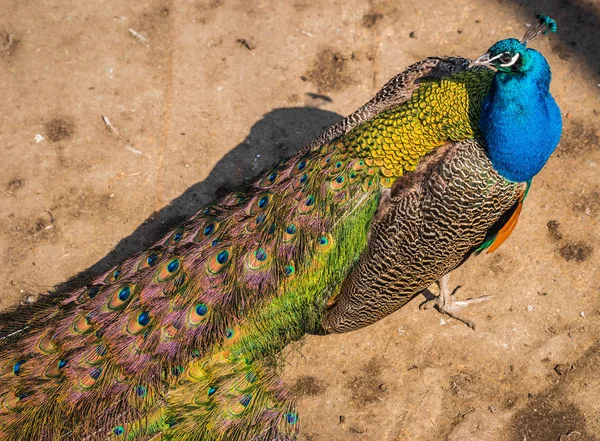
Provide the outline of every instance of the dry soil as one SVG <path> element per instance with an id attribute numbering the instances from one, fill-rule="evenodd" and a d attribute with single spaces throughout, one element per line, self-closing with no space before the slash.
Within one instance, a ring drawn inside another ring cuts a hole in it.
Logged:
<path id="1" fill-rule="evenodd" d="M 148 245 L 215 196 L 253 176 L 278 159 L 292 154 L 324 129 L 365 102 L 388 79 L 413 62 L 430 55 L 478 56 L 498 39 L 520 35 L 538 10 L 557 19 L 560 32 L 533 44 L 547 56 L 555 76 L 551 87 L 564 115 L 564 137 L 556 153 L 535 180 L 516 232 L 496 253 L 472 259 L 453 275 L 453 282 L 463 285 L 462 297 L 493 294 L 494 300 L 467 311 L 480 327 L 475 331 L 433 311 L 419 311 L 420 296 L 384 321 L 347 335 L 307 338 L 299 350 L 290 350 L 285 378 L 299 399 L 303 440 L 450 440 L 567 441 L 600 440 L 600 317 L 599 232 L 600 210 L 600 40 L 600 1 L 534 0 L 373 1 L 148 0 L 144 1 L 0 0 L 0 149 L 3 164 L 0 181 L 0 307 L 29 302 L 57 285 L 59 290 L 94 276 Z"/>

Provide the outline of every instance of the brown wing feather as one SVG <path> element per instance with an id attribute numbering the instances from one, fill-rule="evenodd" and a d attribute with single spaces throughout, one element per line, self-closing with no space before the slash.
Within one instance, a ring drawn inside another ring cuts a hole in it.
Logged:
<path id="1" fill-rule="evenodd" d="M 475 139 L 444 146 L 428 161 L 423 161 L 409 180 L 400 179 L 396 187 L 392 188 L 389 203 L 382 207 L 371 228 L 368 249 L 342 286 L 339 294 L 328 310 L 322 326 L 328 332 L 346 332 L 369 325 L 399 309 L 415 295 L 461 264 L 471 251 L 483 241 L 490 227 L 523 196 L 527 183 L 514 183 L 503 178 L 494 170 L 481 145 Z"/>

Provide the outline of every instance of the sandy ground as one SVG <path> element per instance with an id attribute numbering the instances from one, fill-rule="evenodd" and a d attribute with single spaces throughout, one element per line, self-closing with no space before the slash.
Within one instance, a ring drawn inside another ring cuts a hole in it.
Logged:
<path id="1" fill-rule="evenodd" d="M 346 335 L 307 338 L 300 350 L 289 353 L 285 379 L 299 398 L 303 440 L 558 440 L 565 441 L 600 440 L 600 343 L 599 221 L 600 217 L 600 77 L 600 1 L 484 1 L 332 1 L 150 0 L 146 1 L 0 0 L 0 149 L 3 165 L 0 181 L 0 308 L 27 301 L 57 285 L 59 290 L 97 274 L 155 241 L 164 232 L 211 200 L 219 189 L 233 187 L 282 157 L 290 155 L 325 128 L 366 101 L 389 78 L 424 56 L 453 54 L 476 58 L 498 39 L 520 35 L 534 12 L 542 11 L 556 18 L 561 32 L 533 44 L 547 56 L 554 73 L 552 90 L 565 116 L 563 143 L 534 184 L 516 232 L 498 252 L 473 259 L 454 274 L 454 281 L 463 285 L 462 297 L 493 293 L 495 299 L 468 312 L 480 325 L 476 332 L 433 311 L 419 311 L 420 296 L 397 313 L 366 329 Z"/>

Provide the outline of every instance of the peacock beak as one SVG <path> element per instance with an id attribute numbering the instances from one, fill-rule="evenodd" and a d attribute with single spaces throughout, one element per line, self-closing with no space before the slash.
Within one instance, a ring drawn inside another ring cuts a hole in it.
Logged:
<path id="1" fill-rule="evenodd" d="M 490 58 L 490 54 L 489 52 L 484 54 L 477 59 L 473 61 L 470 63 L 469 67 L 481 65 L 486 66 L 484 65 L 489 65 L 492 60 Z"/>

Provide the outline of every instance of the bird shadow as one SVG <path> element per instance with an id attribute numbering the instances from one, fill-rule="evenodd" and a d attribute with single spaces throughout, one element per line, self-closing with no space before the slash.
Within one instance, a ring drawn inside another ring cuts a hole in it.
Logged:
<path id="1" fill-rule="evenodd" d="M 269 112 L 253 125 L 245 139 L 238 145 L 227 153 L 214 167 L 204 180 L 193 185 L 163 208 L 153 214 L 147 219 L 130 235 L 122 240 L 105 256 L 96 263 L 68 280 L 54 287 L 51 294 L 54 299 L 63 297 L 73 289 L 86 283 L 118 264 L 130 256 L 145 249 L 157 241 L 169 231 L 193 215 L 215 198 L 223 195 L 253 178 L 269 166 L 280 160 L 293 155 L 331 125 L 342 119 L 341 115 L 315 107 L 305 107 L 279 108 Z"/>

